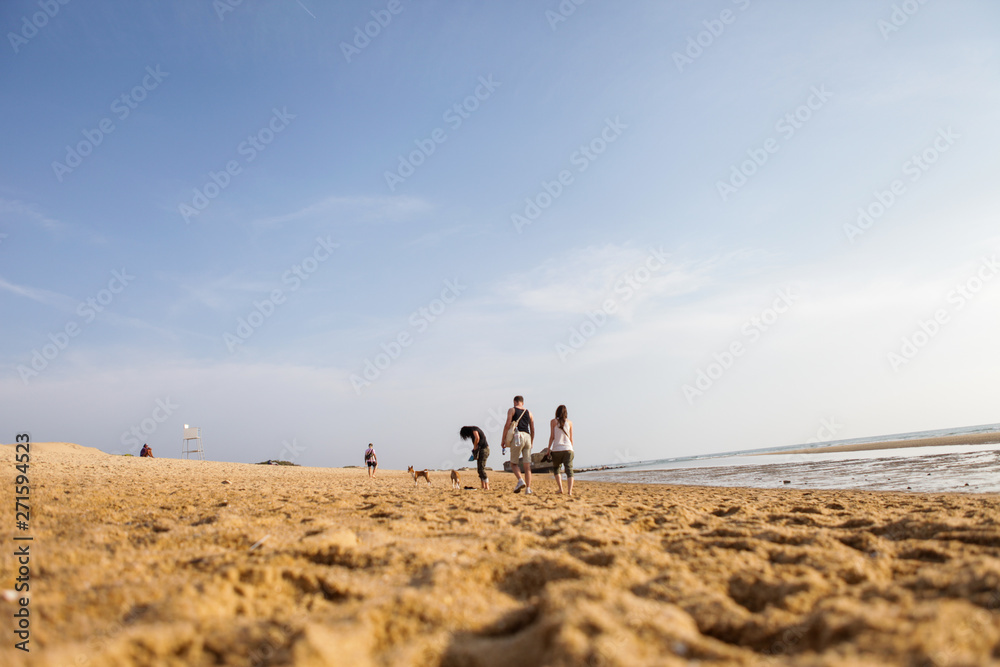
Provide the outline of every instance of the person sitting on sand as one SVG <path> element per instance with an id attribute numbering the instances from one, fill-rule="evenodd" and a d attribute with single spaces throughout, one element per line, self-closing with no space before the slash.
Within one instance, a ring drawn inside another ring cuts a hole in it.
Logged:
<path id="1" fill-rule="evenodd" d="M 565 467 L 567 482 L 567 495 L 572 495 L 574 475 L 573 464 L 574 453 L 572 439 L 573 426 L 572 421 L 568 420 L 568 412 L 565 405 L 561 405 L 556 409 L 555 418 L 550 421 L 550 437 L 547 451 L 552 458 L 553 469 L 559 493 L 563 493 L 563 486 L 559 471 L 561 466 Z"/>
<path id="2" fill-rule="evenodd" d="M 481 483 L 481 488 L 485 490 L 490 490 L 489 481 L 485 468 L 489 453 L 489 449 L 485 434 L 478 426 L 465 426 L 460 429 L 460 435 L 463 440 L 472 440 L 473 444 L 473 455 L 477 462 L 477 470 Z"/>
<path id="3" fill-rule="evenodd" d="M 147 445 L 149 444 L 144 444 L 140 452 L 140 457 L 156 458 L 153 456 L 152 449 Z"/>
<path id="4" fill-rule="evenodd" d="M 369 477 L 374 479 L 378 464 L 374 448 L 372 443 L 370 443 L 364 454 L 365 463 L 368 469 Z"/>

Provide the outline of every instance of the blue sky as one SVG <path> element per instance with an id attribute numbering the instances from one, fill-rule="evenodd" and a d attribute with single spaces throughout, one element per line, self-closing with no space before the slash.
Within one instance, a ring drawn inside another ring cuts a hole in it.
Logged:
<path id="1" fill-rule="evenodd" d="M 279 458 L 322 467 L 357 464 L 370 441 L 387 467 L 454 467 L 465 459 L 457 428 L 476 423 L 497 443 L 496 418 L 522 393 L 543 431 L 560 402 L 575 422 L 579 465 L 619 462 L 1000 421 L 993 390 L 1000 363 L 998 250 L 1000 7 L 987 0 L 808 3 L 786 1 L 458 3 L 272 1 L 72 2 L 15 0 L 0 6 L 2 103 L 0 175 L 0 441 L 21 433 L 127 453 L 147 441 L 160 456 L 179 456 L 183 424 L 202 426 L 208 458 L 240 462 Z"/>

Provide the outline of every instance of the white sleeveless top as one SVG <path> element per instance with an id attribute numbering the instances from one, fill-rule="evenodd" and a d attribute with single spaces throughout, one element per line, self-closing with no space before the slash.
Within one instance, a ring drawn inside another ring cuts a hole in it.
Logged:
<path id="1" fill-rule="evenodd" d="M 555 436 L 551 447 L 551 451 L 573 451 L 573 446 L 568 434 L 560 428 L 557 420 L 555 430 Z"/>

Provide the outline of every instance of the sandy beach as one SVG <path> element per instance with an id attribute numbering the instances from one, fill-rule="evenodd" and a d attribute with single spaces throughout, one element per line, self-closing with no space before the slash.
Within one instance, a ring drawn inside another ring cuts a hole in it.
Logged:
<path id="1" fill-rule="evenodd" d="M 450 489 L 447 472 L 431 473 L 432 486 L 416 486 L 405 472 L 382 471 L 371 481 L 363 469 L 326 469 L 118 457 L 74 444 L 31 444 L 31 530 L 14 531 L 13 446 L 0 447 L 5 470 L 0 588 L 14 588 L 14 535 L 31 534 L 31 654 L 13 649 L 13 615 L 19 604 L 6 592 L 0 602 L 4 626 L 0 662 L 13 665 L 425 665 L 498 667 L 509 665 L 852 665 L 963 666 L 1000 664 L 1000 503 L 996 496 L 627 485 L 578 481 L 574 498 L 557 495 L 551 474 L 536 479 L 536 496 L 513 495 L 513 476 L 494 472 L 492 492 Z M 463 473 L 463 485 L 478 486 L 474 471 Z"/>

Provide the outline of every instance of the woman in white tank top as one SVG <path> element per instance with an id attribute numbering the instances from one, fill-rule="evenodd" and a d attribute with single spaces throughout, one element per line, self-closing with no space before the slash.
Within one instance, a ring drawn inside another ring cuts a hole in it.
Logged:
<path id="1" fill-rule="evenodd" d="M 552 459 L 554 473 L 559 493 L 563 494 L 563 486 L 559 471 L 560 467 L 565 467 L 567 479 L 567 495 L 572 495 L 573 483 L 573 469 L 572 464 L 574 456 L 573 443 L 573 424 L 568 418 L 568 413 L 565 405 L 561 405 L 556 409 L 555 418 L 550 421 L 550 438 L 547 450 Z"/>

